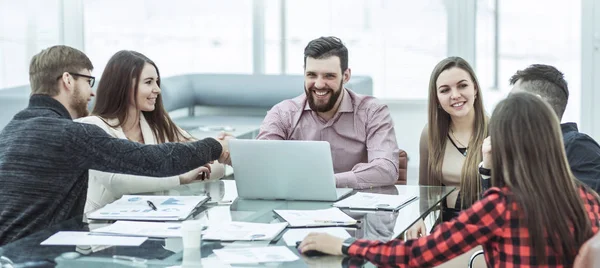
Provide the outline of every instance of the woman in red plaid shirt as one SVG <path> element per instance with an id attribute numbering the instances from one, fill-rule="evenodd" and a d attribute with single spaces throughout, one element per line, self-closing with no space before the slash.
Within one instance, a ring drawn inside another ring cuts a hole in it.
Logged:
<path id="1" fill-rule="evenodd" d="M 344 240 L 324 234 L 314 233 L 307 236 L 299 247 L 300 251 L 315 250 L 334 255 L 346 255 L 362 258 L 381 266 L 429 267 L 441 264 L 479 245 L 484 248 L 486 263 L 491 267 L 555 267 L 572 266 L 575 257 L 582 244 L 598 231 L 600 208 L 597 193 L 581 184 L 572 174 L 566 158 L 558 118 L 546 102 L 531 93 L 513 93 L 497 105 L 491 117 L 489 128 L 492 138 L 485 141 L 483 147 L 483 168 L 491 167 L 492 187 L 484 195 L 482 199 L 460 213 L 457 218 L 441 224 L 428 236 L 406 241 L 398 239 L 387 242 L 348 239 Z"/>

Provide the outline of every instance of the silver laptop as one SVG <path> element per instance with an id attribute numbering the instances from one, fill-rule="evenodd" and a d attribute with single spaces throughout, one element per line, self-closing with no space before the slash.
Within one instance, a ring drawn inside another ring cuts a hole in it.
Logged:
<path id="1" fill-rule="evenodd" d="M 229 147 L 237 190 L 239 197 L 248 199 L 326 201 L 336 201 L 352 192 L 351 188 L 336 188 L 331 152 L 329 142 L 323 141 L 259 140 L 238 139 L 229 141 Z"/>

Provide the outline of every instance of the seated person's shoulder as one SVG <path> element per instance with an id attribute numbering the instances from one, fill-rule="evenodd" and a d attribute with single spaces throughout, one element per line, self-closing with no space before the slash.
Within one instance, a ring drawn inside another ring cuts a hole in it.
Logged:
<path id="1" fill-rule="evenodd" d="M 364 95 L 354 93 L 349 95 L 353 98 L 353 102 L 359 111 L 363 111 L 368 113 L 372 113 L 379 112 L 385 109 L 388 114 L 390 112 L 388 111 L 387 110 L 388 106 L 375 97 L 366 95 Z"/>
<path id="2" fill-rule="evenodd" d="M 77 118 L 79 119 L 74 119 L 73 121 L 81 123 L 93 124 L 97 125 L 104 124 L 104 122 L 97 116 L 86 116 L 88 117 Z"/>
<path id="3" fill-rule="evenodd" d="M 109 132 L 113 129 L 109 126 L 105 120 L 97 116 L 89 116 L 81 118 L 80 118 L 73 120 L 78 123 L 83 123 L 93 125 L 95 125 L 103 129 L 104 131 Z"/>
<path id="4" fill-rule="evenodd" d="M 498 188 L 500 187 L 491 187 L 483 193 L 482 198 L 485 199 L 497 200 L 499 202 L 505 202 L 506 196 L 510 195 L 510 190 L 506 187 Z"/>
<path id="5" fill-rule="evenodd" d="M 303 104 L 305 103 L 305 99 L 306 99 L 304 95 L 302 95 L 292 99 L 287 99 L 280 102 L 275 105 L 271 108 L 271 111 L 276 111 L 281 113 L 281 112 L 285 113 L 301 111 L 303 108 Z"/>
<path id="6" fill-rule="evenodd" d="M 584 133 L 578 132 L 574 135 L 573 134 L 572 141 L 575 142 L 581 142 L 586 143 L 593 144 L 593 146 L 597 148 L 600 147 L 600 146 L 597 141 L 592 138 L 592 137 Z"/>

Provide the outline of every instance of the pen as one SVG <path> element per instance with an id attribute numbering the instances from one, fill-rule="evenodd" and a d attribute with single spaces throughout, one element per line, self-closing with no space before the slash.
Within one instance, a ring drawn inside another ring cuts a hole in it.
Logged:
<path id="1" fill-rule="evenodd" d="M 333 224 L 350 225 L 357 224 L 357 221 L 340 221 L 322 220 L 314 220 L 314 222 L 319 223 Z"/>
<path id="2" fill-rule="evenodd" d="M 152 210 L 156 211 L 157 209 L 155 205 L 149 200 L 147 200 L 147 203 Z"/>

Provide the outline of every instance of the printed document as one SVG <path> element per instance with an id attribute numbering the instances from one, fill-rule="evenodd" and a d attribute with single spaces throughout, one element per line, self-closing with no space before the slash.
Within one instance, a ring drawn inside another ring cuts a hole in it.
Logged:
<path id="1" fill-rule="evenodd" d="M 406 205 L 412 201 L 417 199 L 417 196 L 403 195 L 391 195 L 383 194 L 365 193 L 359 192 L 347 198 L 337 202 L 333 204 L 334 207 L 355 209 L 378 210 L 397 210 Z"/>
<path id="2" fill-rule="evenodd" d="M 275 210 L 273 211 L 290 224 L 290 227 L 307 227 L 330 226 L 349 226 L 356 225 L 357 221 L 343 212 L 338 208 L 328 208 L 330 209 L 312 210 Z"/>
<path id="3" fill-rule="evenodd" d="M 203 239 L 208 240 L 235 241 L 245 241 L 266 240 L 271 241 L 276 237 L 286 228 L 288 224 L 287 222 L 266 224 L 262 223 L 238 222 L 230 222 L 228 223 L 224 223 L 212 225 L 203 233 Z"/>
<path id="4" fill-rule="evenodd" d="M 193 211 L 196 207 L 202 205 L 208 200 L 208 196 L 159 196 L 151 195 L 147 196 L 141 195 L 123 195 L 120 199 L 101 208 L 89 214 L 87 218 L 98 220 L 137 220 L 160 221 L 178 221 L 185 220 Z"/>

